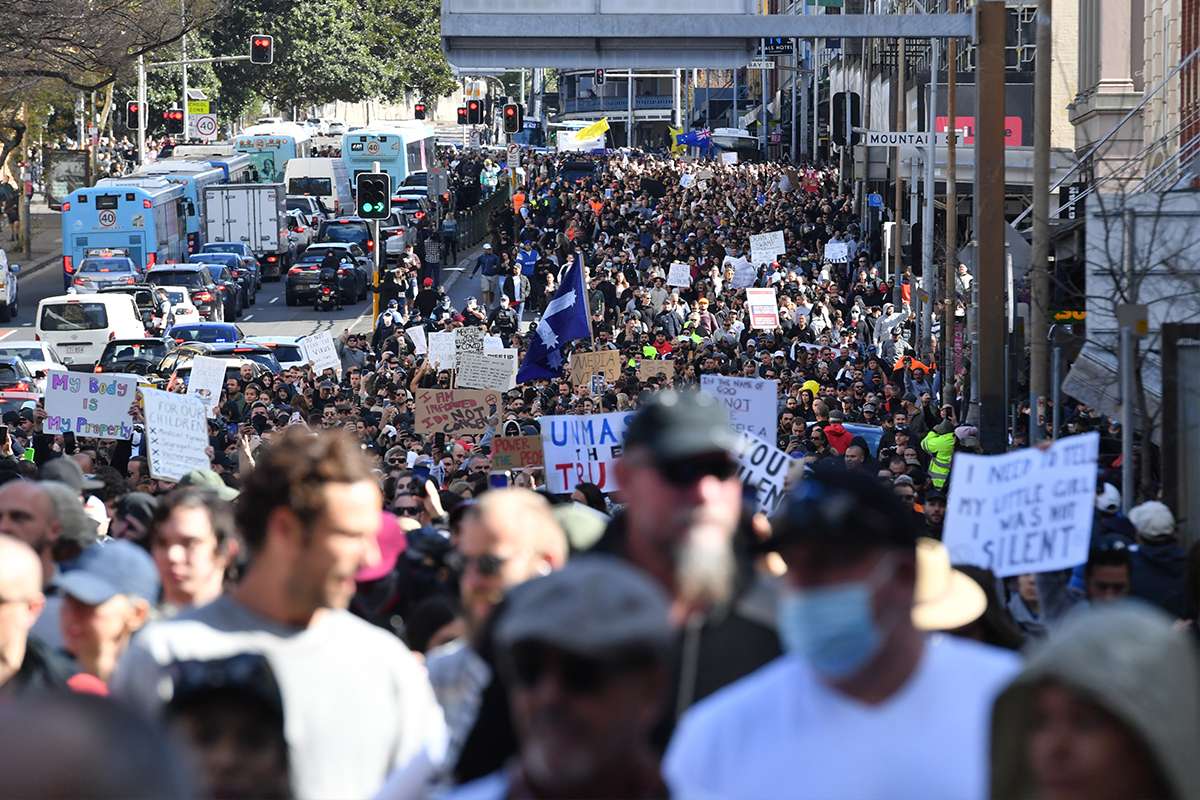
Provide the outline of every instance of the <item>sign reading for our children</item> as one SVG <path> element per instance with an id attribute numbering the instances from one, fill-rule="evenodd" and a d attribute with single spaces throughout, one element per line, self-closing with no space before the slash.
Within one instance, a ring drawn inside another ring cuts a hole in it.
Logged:
<path id="1" fill-rule="evenodd" d="M 130 408 L 135 398 L 138 378 L 132 375 L 114 374 L 89 375 L 52 369 L 47 376 L 45 399 L 46 418 L 43 427 L 44 432 L 58 434 L 73 433 L 78 436 L 111 439 L 129 439 L 134 431 Z"/>

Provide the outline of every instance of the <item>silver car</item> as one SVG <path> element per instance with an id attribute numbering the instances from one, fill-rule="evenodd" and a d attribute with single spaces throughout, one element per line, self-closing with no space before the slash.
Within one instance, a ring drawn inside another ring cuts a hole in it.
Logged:
<path id="1" fill-rule="evenodd" d="M 144 282 L 144 273 L 131 258 L 120 256 L 109 256 L 107 257 L 87 257 L 83 259 L 68 290 L 69 293 L 94 293 L 105 287 L 125 284 L 130 285 Z"/>

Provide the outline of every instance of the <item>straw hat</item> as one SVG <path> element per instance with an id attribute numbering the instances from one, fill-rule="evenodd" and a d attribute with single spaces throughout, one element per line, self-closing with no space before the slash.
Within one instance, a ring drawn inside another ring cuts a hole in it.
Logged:
<path id="1" fill-rule="evenodd" d="M 969 624 L 979 618 L 986 610 L 987 598 L 981 587 L 965 574 L 952 568 L 948 550 L 940 541 L 921 537 L 917 542 L 917 576 L 912 617 L 914 625 L 919 629 L 929 631 L 955 630 Z"/>

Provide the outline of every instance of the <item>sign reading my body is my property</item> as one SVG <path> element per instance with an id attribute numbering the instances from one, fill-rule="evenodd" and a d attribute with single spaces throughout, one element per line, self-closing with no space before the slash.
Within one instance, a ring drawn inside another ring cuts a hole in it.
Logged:
<path id="1" fill-rule="evenodd" d="M 1094 504 L 1099 435 L 1094 432 L 1057 440 L 1047 451 L 1030 448 L 990 457 L 956 452 L 952 465 L 952 474 L 943 538 L 953 562 L 981 566 L 1001 577 L 1071 568 L 1088 560 Z"/>
<path id="2" fill-rule="evenodd" d="M 42 429 L 46 433 L 58 434 L 73 433 L 78 436 L 108 439 L 129 439 L 133 432 L 133 423 L 130 411 L 138 384 L 137 376 L 117 374 L 90 375 L 51 369 L 46 379 L 45 408 L 47 415 Z"/>

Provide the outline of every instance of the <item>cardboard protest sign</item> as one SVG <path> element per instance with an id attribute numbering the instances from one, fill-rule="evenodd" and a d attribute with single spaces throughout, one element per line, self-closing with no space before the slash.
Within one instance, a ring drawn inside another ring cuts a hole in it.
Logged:
<path id="1" fill-rule="evenodd" d="M 464 353 L 484 353 L 484 344 L 485 332 L 483 328 L 471 326 L 459 328 L 454 331 L 455 345 L 455 353 L 456 363 Z"/>
<path id="2" fill-rule="evenodd" d="M 419 355 L 423 355 L 427 353 L 428 345 L 427 347 L 426 332 L 424 326 L 418 325 L 410 328 L 406 329 L 406 333 L 413 343 L 414 347 L 414 354 Z"/>
<path id="3" fill-rule="evenodd" d="M 786 246 L 782 230 L 750 235 L 751 262 L 756 266 L 771 263 L 779 255 L 786 252 Z"/>
<path id="4" fill-rule="evenodd" d="M 666 283 L 668 286 L 684 288 L 689 287 L 692 283 L 690 266 L 685 263 L 671 263 L 669 272 Z"/>
<path id="5" fill-rule="evenodd" d="M 1094 508 L 1099 434 L 1092 432 L 1058 440 L 1046 451 L 1028 448 L 1000 455 L 984 456 L 961 452 L 954 454 L 943 539 L 954 564 L 973 564 L 990 570 L 1000 577 L 1065 569 L 1084 563 L 1088 557 Z"/>
<path id="6" fill-rule="evenodd" d="M 456 358 L 456 337 L 454 331 L 428 333 L 427 337 L 428 351 L 428 361 L 437 369 L 442 370 L 455 369 L 457 365 Z"/>
<path id="7" fill-rule="evenodd" d="M 728 165 L 736 164 L 738 161 L 738 153 L 731 151 L 721 152 L 721 163 Z"/>
<path id="8" fill-rule="evenodd" d="M 458 356 L 458 369 L 456 385 L 463 388 L 492 389 L 506 391 L 515 387 L 518 368 L 517 349 L 511 348 L 495 352 L 464 352 Z"/>
<path id="9" fill-rule="evenodd" d="M 443 433 L 452 436 L 464 434 L 480 434 L 484 432 L 492 419 L 499 413 L 501 406 L 500 392 L 493 390 L 459 389 L 417 389 L 414 407 L 414 431 L 419 434 Z"/>
<path id="10" fill-rule="evenodd" d="M 592 375 L 599 373 L 603 374 L 608 382 L 615 382 L 620 375 L 621 367 L 621 356 L 618 350 L 602 350 L 600 351 L 577 351 L 571 355 L 569 365 L 571 382 L 576 385 L 584 385 L 589 383 Z"/>
<path id="11" fill-rule="evenodd" d="M 223 387 L 226 368 L 231 363 L 227 360 L 198 355 L 193 360 L 187 386 L 187 395 L 199 397 L 205 404 L 208 416 L 213 417 L 219 405 L 221 394 Z"/>
<path id="12" fill-rule="evenodd" d="M 483 342 L 483 352 L 500 352 L 505 349 L 503 337 L 496 335 L 485 335 Z"/>
<path id="13" fill-rule="evenodd" d="M 844 242 L 831 241 L 826 244 L 824 250 L 824 260 L 836 263 L 845 262 L 849 260 L 848 243 Z"/>
<path id="14" fill-rule="evenodd" d="M 656 377 L 660 374 L 664 374 L 668 377 L 674 376 L 674 362 L 670 360 L 652 360 L 648 359 L 640 362 L 637 366 L 637 375 L 639 380 L 646 380 L 650 378 Z"/>
<path id="15" fill-rule="evenodd" d="M 727 407 L 734 430 L 740 433 L 747 432 L 768 440 L 772 437 L 777 426 L 777 381 L 771 380 L 715 375 L 701 375 L 701 391 L 709 393 L 721 400 Z"/>
<path id="16" fill-rule="evenodd" d="M 784 486 L 789 467 L 792 461 L 786 453 L 759 437 L 743 431 L 738 458 L 738 474 L 744 485 L 753 490 L 758 504 L 757 510 L 767 514 L 773 513 L 784 493 Z"/>
<path id="17" fill-rule="evenodd" d="M 540 421 L 547 489 L 553 493 L 570 493 L 578 483 L 592 482 L 604 492 L 616 491 L 618 487 L 613 466 L 622 451 L 624 430 L 632 412 L 616 412 L 604 414 L 543 416 Z"/>
<path id="18" fill-rule="evenodd" d="M 120 374 L 92 374 L 51 370 L 46 377 L 44 432 L 56 434 L 73 433 L 78 436 L 108 439 L 129 439 L 133 432 L 130 408 L 135 398 L 138 381 L 137 376 Z"/>
<path id="19" fill-rule="evenodd" d="M 541 436 L 536 435 L 528 436 L 494 437 L 492 441 L 491 463 L 493 469 L 501 470 L 506 469 L 516 469 L 541 466 L 543 462 L 543 453 Z"/>
<path id="20" fill-rule="evenodd" d="M 210 461 L 205 449 L 209 446 L 206 405 L 200 397 L 173 393 L 152 389 L 142 389 L 148 461 L 151 476 L 159 479 L 177 481 L 195 469 L 210 469 Z"/>
<path id="21" fill-rule="evenodd" d="M 327 329 L 307 336 L 300 340 L 301 350 L 306 360 L 312 367 L 316 375 L 320 376 L 326 369 L 333 369 L 340 379 L 341 373 L 341 361 L 336 349 L 332 336 Z"/>
<path id="22" fill-rule="evenodd" d="M 746 301 L 747 309 L 750 315 L 752 328 L 772 331 L 780 327 L 780 320 L 775 288 L 746 288 Z"/>

